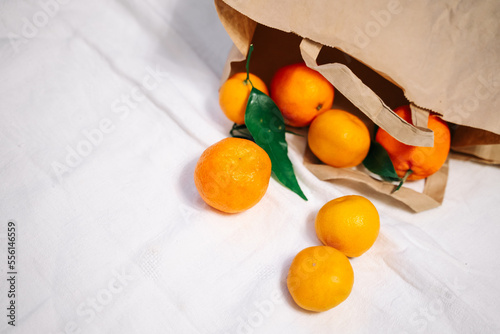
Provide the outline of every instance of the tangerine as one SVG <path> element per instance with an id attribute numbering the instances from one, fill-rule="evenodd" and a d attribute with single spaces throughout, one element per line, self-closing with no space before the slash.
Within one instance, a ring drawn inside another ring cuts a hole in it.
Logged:
<path id="1" fill-rule="evenodd" d="M 370 134 L 366 125 L 356 116 L 346 111 L 338 109 L 332 109 L 322 113 L 315 118 L 309 127 L 308 138 L 308 144 L 312 152 L 323 162 L 331 166 L 340 168 L 356 166 L 362 162 L 368 153 L 370 146 Z"/>
<path id="2" fill-rule="evenodd" d="M 222 140 L 207 148 L 200 157 L 196 165 L 194 173 L 194 181 L 199 194 L 206 203 L 214 208 L 227 213 L 235 213 L 244 211 L 256 205 L 266 193 L 271 175 L 271 161 L 267 153 L 259 146 L 250 140 L 230 137 Z"/>
<path id="3" fill-rule="evenodd" d="M 357 257 L 361 255 L 371 248 L 378 236 L 380 227 L 380 220 L 378 212 L 375 206 L 367 198 L 357 195 L 350 195 L 337 198 L 326 203 L 319 211 L 315 220 L 315 227 L 318 238 L 325 245 L 333 247 L 337 249 L 349 257 Z"/>
<path id="4" fill-rule="evenodd" d="M 296 127 L 303 127 L 309 125 L 317 115 L 331 108 L 334 100 L 334 88 L 332 84 L 318 72 L 308 67 L 302 63 L 282 67 L 273 76 L 270 87 L 271 93 L 271 97 L 280 110 L 284 118 L 285 124 Z"/>
<path id="5" fill-rule="evenodd" d="M 345 301 L 350 294 L 354 283 L 354 273 L 349 260 L 343 253 L 329 246 L 314 246 L 302 250 L 294 258 L 289 269 L 287 280 L 287 287 L 294 301 L 302 308 L 309 311 L 322 312 L 330 309 Z"/>

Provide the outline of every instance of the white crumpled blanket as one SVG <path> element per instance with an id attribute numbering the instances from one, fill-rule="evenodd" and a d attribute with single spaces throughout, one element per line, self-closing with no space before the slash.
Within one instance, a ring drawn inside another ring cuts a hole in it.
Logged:
<path id="1" fill-rule="evenodd" d="M 427 333 L 498 333 L 500 329 L 500 262 L 497 257 L 500 250 L 500 170 L 496 167 L 452 159 L 446 197 L 441 207 L 415 215 L 401 205 L 361 188 L 318 181 L 302 164 L 305 140 L 289 134 L 290 154 L 299 181 L 309 201 L 305 202 L 272 179 L 265 198 L 256 207 L 237 215 L 222 214 L 209 208 L 199 197 L 193 183 L 193 168 L 204 148 L 227 136 L 231 125 L 219 109 L 217 92 L 222 68 L 232 44 L 218 18 L 212 2 L 199 0 L 98 1 L 58 0 L 16 1 L 0 0 L 0 286 L 0 333 Z M 319 244 L 312 226 L 316 212 L 326 201 L 346 194 L 362 194 L 372 200 L 381 214 L 381 233 L 372 250 L 351 261 L 356 276 L 352 295 L 342 305 L 321 314 L 302 311 L 292 301 L 284 284 L 291 259 L 303 248 Z M 8 266 L 8 224 L 15 225 L 15 275 Z M 11 301 L 15 306 L 14 317 L 9 317 Z M 14 288 L 8 281 L 14 275 Z"/>

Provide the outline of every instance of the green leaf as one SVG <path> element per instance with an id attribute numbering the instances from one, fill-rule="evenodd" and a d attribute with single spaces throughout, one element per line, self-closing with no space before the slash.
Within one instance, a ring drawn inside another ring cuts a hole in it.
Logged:
<path id="1" fill-rule="evenodd" d="M 390 181 L 399 181 L 401 180 L 397 174 L 390 158 L 387 152 L 381 144 L 375 141 L 372 141 L 367 157 L 364 159 L 363 164 L 368 170 L 380 176 L 383 180 Z"/>
<path id="2" fill-rule="evenodd" d="M 285 186 L 297 194 L 306 201 L 307 199 L 300 187 L 295 176 L 292 164 L 288 157 L 288 148 L 285 136 L 285 126 L 282 114 L 271 98 L 256 88 L 252 88 L 249 96 L 245 114 L 245 123 L 256 143 L 268 153 L 272 163 L 272 170 L 276 178 Z"/>

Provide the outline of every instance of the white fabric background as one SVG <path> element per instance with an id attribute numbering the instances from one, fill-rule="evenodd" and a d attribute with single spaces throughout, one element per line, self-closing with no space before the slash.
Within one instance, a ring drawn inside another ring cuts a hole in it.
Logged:
<path id="1" fill-rule="evenodd" d="M 228 135 L 231 124 L 220 112 L 217 93 L 221 71 L 231 43 L 217 17 L 212 1 L 194 0 L 101 1 L 57 0 L 22 1 L 2 0 L 0 4 L 0 276 L 0 331 L 7 333 L 452 333 L 494 333 L 500 331 L 500 264 L 498 259 L 500 232 L 500 170 L 495 167 L 452 159 L 446 196 L 442 207 L 415 215 L 397 203 L 362 189 L 319 181 L 301 165 L 305 144 L 301 138 L 290 136 L 290 154 L 300 183 L 309 200 L 305 202 L 272 179 L 266 197 L 252 209 L 237 215 L 220 214 L 202 203 L 191 180 L 196 160 L 205 148 Z M 321 314 L 306 313 L 292 303 L 285 286 L 287 269 L 296 253 L 306 247 L 319 244 L 312 225 L 316 211 L 327 201 L 342 195 L 359 193 L 373 200 L 381 215 L 381 233 L 372 250 L 351 261 L 356 275 L 352 294 L 342 305 Z M 6 240 L 7 222 L 13 220 L 17 225 L 17 315 L 15 328 L 7 324 Z"/>

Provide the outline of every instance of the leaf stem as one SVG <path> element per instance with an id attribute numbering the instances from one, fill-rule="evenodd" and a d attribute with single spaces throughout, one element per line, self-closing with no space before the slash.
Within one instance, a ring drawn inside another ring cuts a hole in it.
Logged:
<path id="1" fill-rule="evenodd" d="M 288 133 L 301 137 L 306 137 L 302 134 L 300 134 L 290 130 L 285 130 L 286 133 Z"/>
<path id="2" fill-rule="evenodd" d="M 398 190 L 402 187 L 403 183 L 406 182 L 407 178 L 414 172 L 410 169 L 409 170 L 408 169 L 398 185 L 394 190 L 392 193 L 396 192 Z"/>
<path id="3" fill-rule="evenodd" d="M 252 53 L 254 48 L 253 44 L 250 44 L 247 58 L 246 67 L 246 71 L 247 77 L 246 75 L 245 83 L 249 82 L 253 89 L 253 84 L 250 79 L 249 74 L 250 76 L 250 70 L 249 72 L 250 64 L 251 55 Z"/>
<path id="4" fill-rule="evenodd" d="M 231 130 L 230 131 L 230 135 L 235 138 L 239 138 L 246 139 L 253 141 L 254 141 L 253 137 L 252 136 L 245 125 L 239 125 L 235 123 L 234 123 Z"/>

